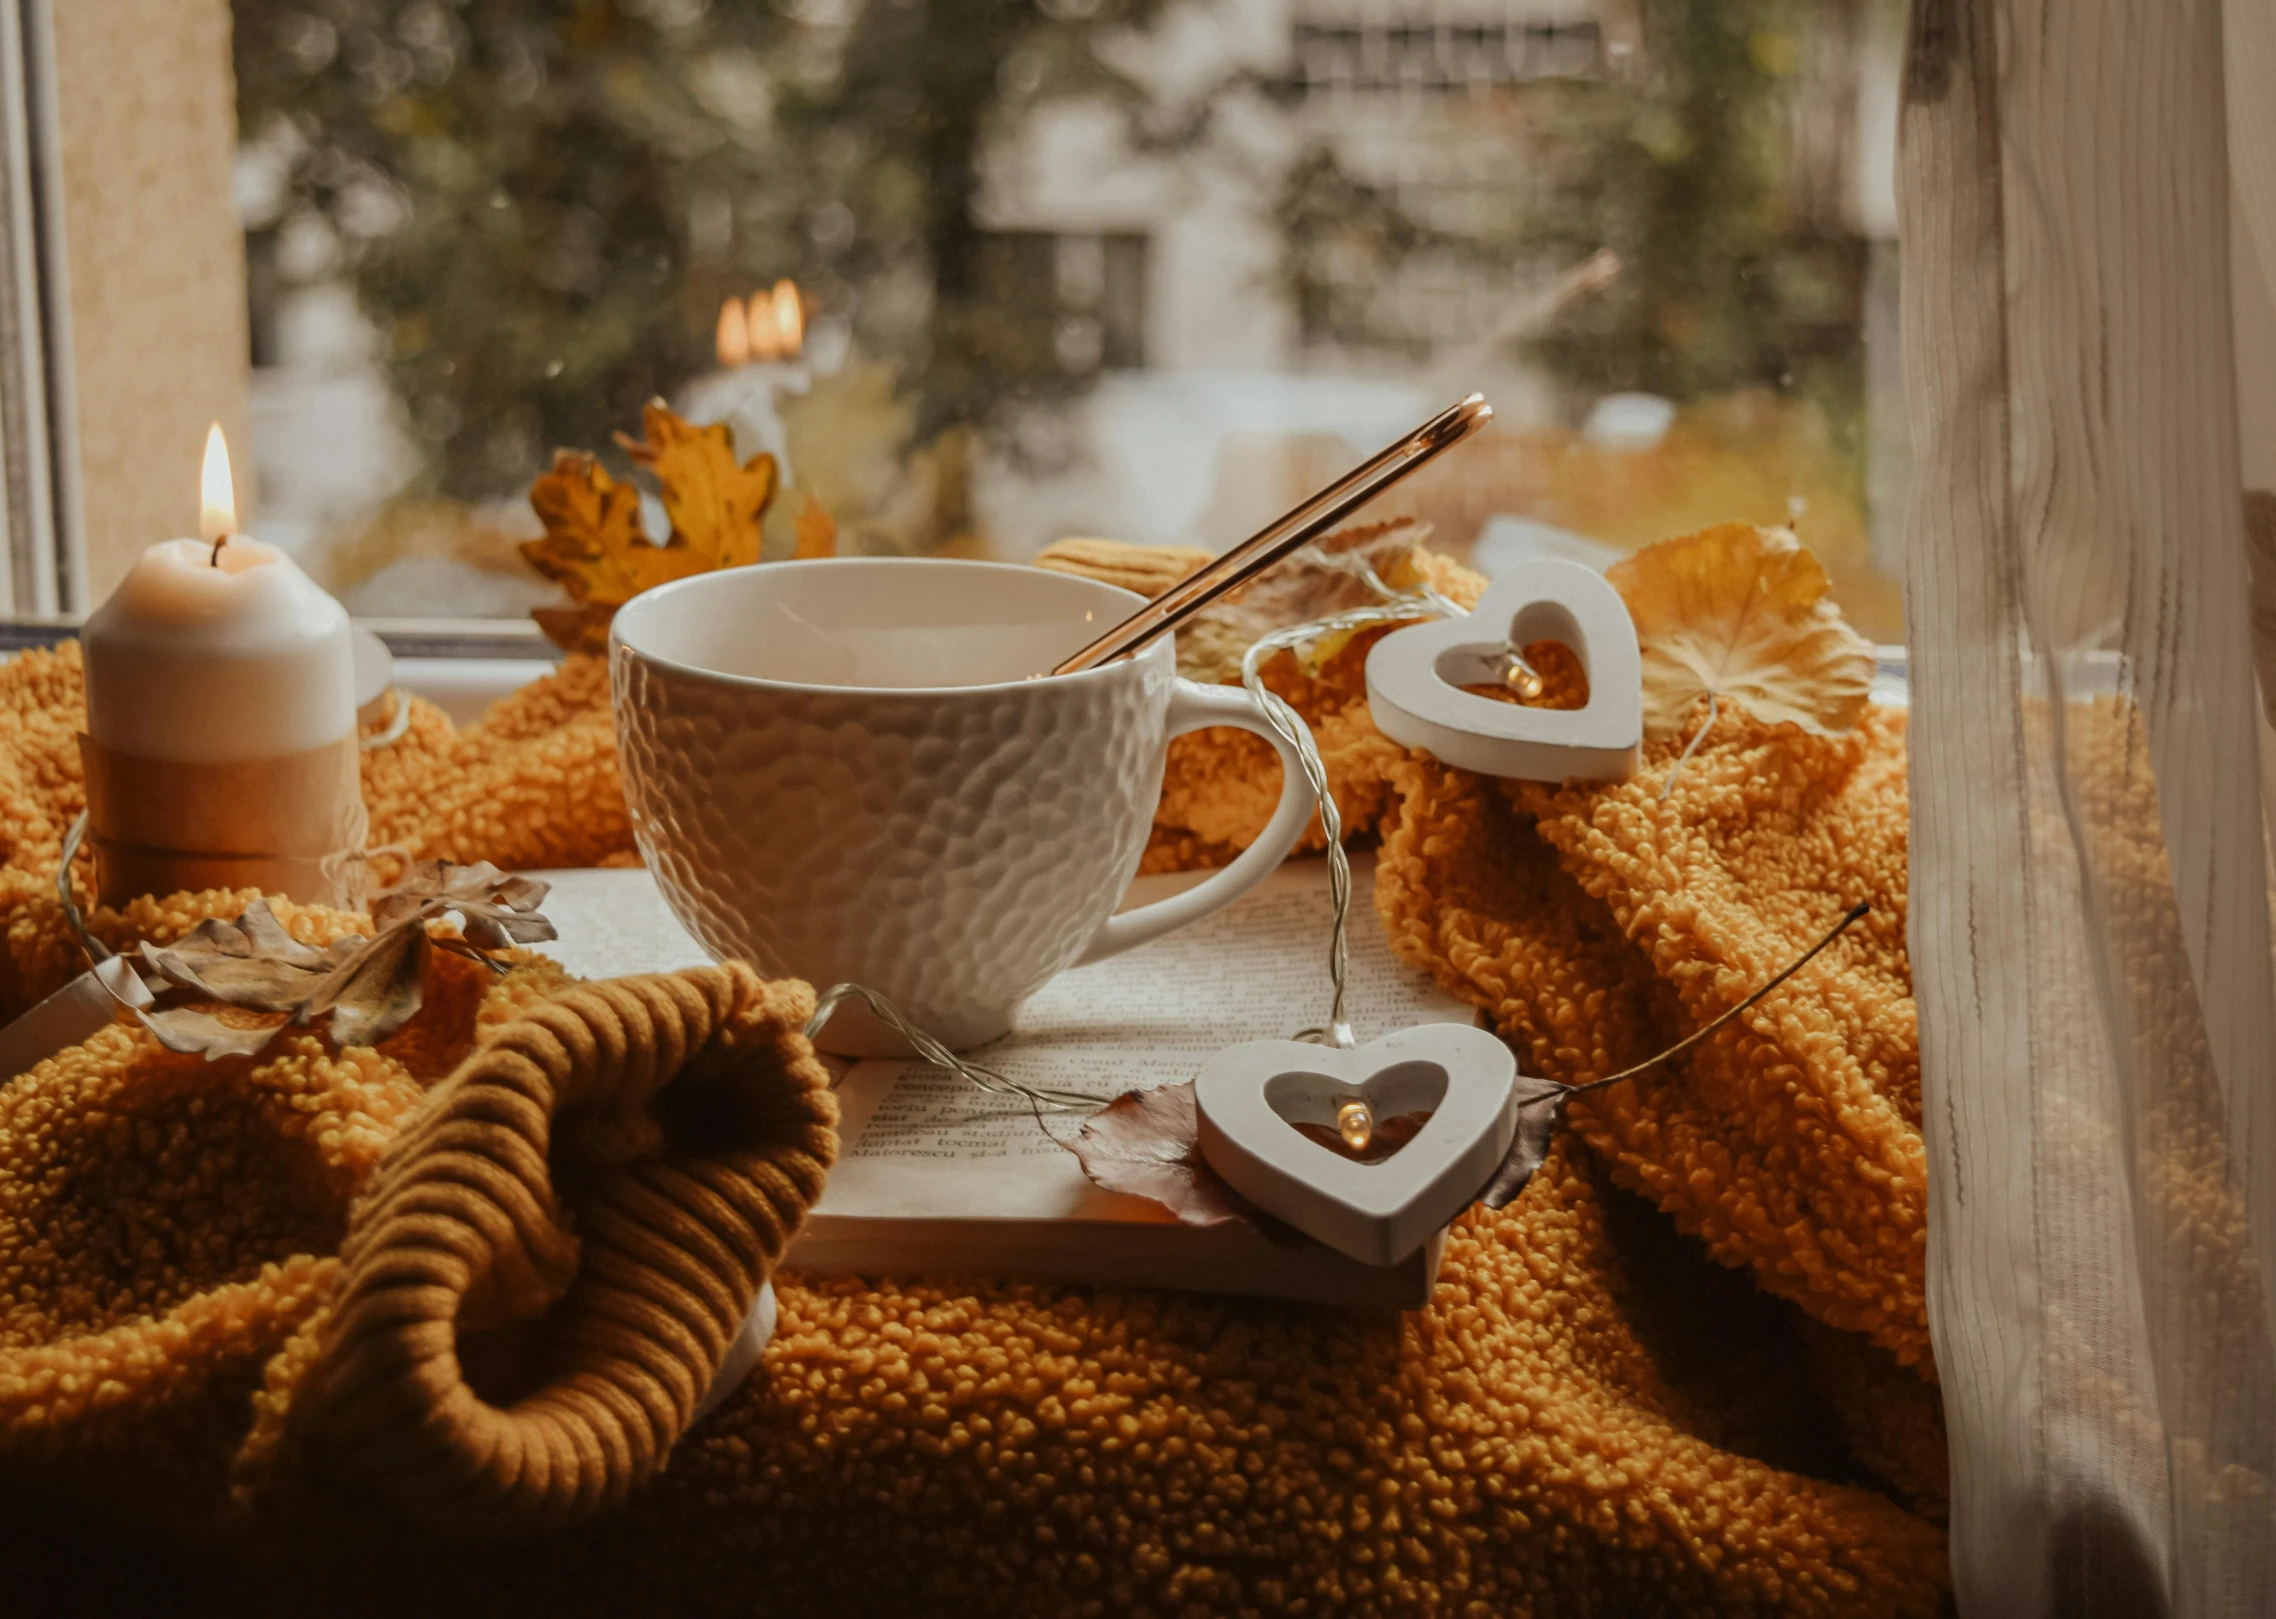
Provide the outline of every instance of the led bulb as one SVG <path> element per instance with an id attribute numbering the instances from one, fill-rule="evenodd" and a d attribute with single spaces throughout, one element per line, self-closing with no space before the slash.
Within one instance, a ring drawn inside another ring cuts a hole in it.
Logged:
<path id="1" fill-rule="evenodd" d="M 1344 1101 L 1337 1110 L 1337 1128 L 1346 1145 L 1354 1152 L 1364 1152 L 1372 1140 L 1374 1121 L 1371 1108 L 1364 1098 Z"/>
<path id="2" fill-rule="evenodd" d="M 1542 676 L 1519 654 L 1513 650 L 1506 654 L 1506 665 L 1503 675 L 1504 686 L 1522 701 L 1529 702 L 1536 700 L 1544 693 L 1546 684 Z"/>

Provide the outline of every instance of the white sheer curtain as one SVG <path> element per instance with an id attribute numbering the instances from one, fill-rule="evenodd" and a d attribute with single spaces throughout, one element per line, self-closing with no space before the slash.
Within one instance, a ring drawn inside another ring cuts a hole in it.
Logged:
<path id="1" fill-rule="evenodd" d="M 1901 145 L 1905 358 L 1918 472 L 1906 567 L 1913 695 L 1911 921 L 1933 1203 L 1929 1250 L 1931 1321 L 1953 1438 L 1953 1566 L 1963 1616 L 2265 1615 L 2276 1608 L 2276 1027 L 2246 474 L 2276 485 L 2276 171 L 2276 0 L 2120 0 L 1914 0 Z"/>

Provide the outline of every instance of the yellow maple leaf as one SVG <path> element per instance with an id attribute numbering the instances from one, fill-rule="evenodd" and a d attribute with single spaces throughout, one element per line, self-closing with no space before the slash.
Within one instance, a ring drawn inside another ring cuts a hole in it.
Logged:
<path id="1" fill-rule="evenodd" d="M 657 400 L 644 409 L 645 442 L 625 442 L 633 460 L 656 474 L 673 530 L 664 550 L 685 546 L 693 554 L 692 565 L 679 566 L 670 576 L 757 563 L 760 557 L 761 519 L 777 488 L 778 470 L 773 456 L 763 452 L 738 465 L 731 430 L 724 423 L 698 427 L 683 421 Z"/>
<path id="2" fill-rule="evenodd" d="M 1698 698 L 1709 695 L 1739 702 L 1758 718 L 1824 735 L 1851 729 L 1866 707 L 1874 666 L 1873 648 L 1848 626 L 1829 597 L 1827 576 L 1815 557 L 1788 530 L 1733 523 L 1658 542 L 1613 565 L 1607 572 L 1634 619 L 1642 654 L 1646 734 L 1660 737 L 1682 731 Z"/>
<path id="3" fill-rule="evenodd" d="M 520 553 L 543 574 L 563 584 L 574 601 L 618 606 L 639 588 L 625 560 L 636 546 L 647 546 L 641 528 L 639 491 L 612 478 L 590 454 L 558 450 L 552 469 L 534 483 L 530 503 L 547 530 L 545 538 L 522 544 Z"/>
<path id="4" fill-rule="evenodd" d="M 691 574 L 758 562 L 763 515 L 777 488 L 777 463 L 765 452 L 738 464 L 726 425 L 692 426 L 655 401 L 644 410 L 644 440 L 619 437 L 634 461 L 656 475 L 672 528 L 664 544 L 651 543 L 642 529 L 638 488 L 614 479 L 590 453 L 559 451 L 552 469 L 534 483 L 529 499 L 547 534 L 520 547 L 521 553 L 540 573 L 563 584 L 576 607 L 538 609 L 533 615 L 550 638 L 570 651 L 597 651 L 605 647 L 608 622 L 617 608 L 644 590 Z"/>

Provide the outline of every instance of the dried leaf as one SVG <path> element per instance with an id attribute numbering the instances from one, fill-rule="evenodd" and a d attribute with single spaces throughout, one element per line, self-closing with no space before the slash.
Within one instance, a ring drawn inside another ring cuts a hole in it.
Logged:
<path id="1" fill-rule="evenodd" d="M 572 651 L 605 648 L 607 623 L 617 608 L 645 589 L 691 574 L 758 562 L 763 514 L 777 487 L 777 463 L 764 452 L 738 464 L 730 430 L 724 425 L 693 427 L 656 401 L 644 409 L 644 440 L 624 440 L 636 464 L 654 471 L 673 530 L 663 545 L 650 542 L 641 527 L 639 489 L 614 479 L 591 454 L 563 450 L 530 490 L 531 505 L 547 529 L 544 538 L 523 544 L 520 552 L 540 573 L 563 584 L 576 606 L 536 609 L 533 615 L 552 640 Z"/>
<path id="2" fill-rule="evenodd" d="M 1543 1162 L 1564 1115 L 1569 1088 L 1554 1081 L 1521 1073 L 1517 1077 L 1517 1129 L 1505 1157 L 1478 1198 L 1489 1209 L 1501 1209 L 1520 1195 Z"/>
<path id="3" fill-rule="evenodd" d="M 1608 576 L 1628 604 L 1642 650 L 1646 734 L 1660 738 L 1685 730 L 1697 699 L 1708 694 L 1738 701 L 1759 719 L 1824 735 L 1851 729 L 1864 711 L 1874 668 L 1873 648 L 1846 625 L 1830 598 L 1824 569 L 1788 530 L 1727 524 L 1654 544 L 1609 568 Z"/>
<path id="4" fill-rule="evenodd" d="M 1069 1144 L 1090 1179 L 1105 1189 L 1151 1199 L 1173 1212 L 1183 1224 L 1207 1227 L 1245 1220 L 1276 1242 L 1295 1245 L 1308 1240 L 1240 1195 L 1218 1177 L 1201 1154 L 1193 1082 L 1125 1092 L 1089 1120 Z"/>
<path id="5" fill-rule="evenodd" d="M 809 494 L 804 508 L 795 522 L 795 558 L 801 560 L 834 557 L 837 547 L 837 525 L 815 497 Z"/>
<path id="6" fill-rule="evenodd" d="M 448 907 L 461 917 L 463 934 L 468 943 L 483 949 L 500 949 L 555 939 L 558 935 L 550 921 L 542 916 L 519 911 L 509 907 L 462 900 L 448 902 Z"/>
<path id="7" fill-rule="evenodd" d="M 422 980 L 428 943 L 424 914 L 415 914 L 382 931 L 370 944 L 334 968 L 296 1011 L 295 1022 L 305 1025 L 329 1013 L 331 1039 L 336 1046 L 374 1045 L 388 1037 L 417 1013 L 423 1001 Z"/>
<path id="8" fill-rule="evenodd" d="M 351 936 L 320 952 L 294 939 L 276 920 L 265 900 L 257 900 L 233 922 L 210 919 L 170 948 L 143 944 L 140 953 L 164 993 L 290 1016 L 287 1020 L 255 1028 L 239 1028 L 202 1009 L 180 1005 L 160 1008 L 142 978 L 85 934 L 68 890 L 64 901 L 105 987 L 170 1049 L 209 1058 L 256 1055 L 283 1029 L 329 1017 L 329 1036 L 339 1046 L 378 1044 L 404 1025 L 421 1009 L 423 972 L 431 944 L 503 970 L 482 951 L 554 938 L 554 928 L 535 908 L 549 890 L 546 882 L 481 863 L 463 867 L 431 859 L 412 865 L 403 882 L 375 898 L 372 909 L 381 931 L 370 941 Z M 462 919 L 463 937 L 429 940 L 428 921 L 454 912 Z"/>
<path id="9" fill-rule="evenodd" d="M 615 480 L 590 453 L 558 450 L 551 470 L 536 481 L 530 493 L 531 505 L 547 530 L 544 538 L 520 545 L 521 554 L 542 574 L 561 583 L 575 601 L 615 608 L 642 588 L 638 551 L 652 548 L 642 529 L 639 491 L 635 486 Z"/>
<path id="10" fill-rule="evenodd" d="M 260 1054 L 289 1023 L 289 1019 L 254 1027 L 233 1027 L 211 1013 L 186 1007 L 159 1010 L 135 1009 L 134 1014 L 167 1049 L 186 1055 L 199 1055 L 210 1061 L 229 1056 L 251 1057 Z"/>
<path id="11" fill-rule="evenodd" d="M 398 884 L 371 900 L 374 923 L 388 927 L 414 916 L 426 918 L 454 911 L 462 917 L 465 940 L 487 950 L 557 938 L 553 924 L 534 911 L 550 888 L 544 881 L 522 874 L 506 873 L 486 862 L 458 866 L 432 858 L 412 865 Z"/>
<path id="12" fill-rule="evenodd" d="M 1200 547 L 1142 545 L 1102 538 L 1072 537 L 1052 542 L 1032 559 L 1036 566 L 1113 585 L 1152 599 L 1214 559 L 1215 553 Z"/>
<path id="13" fill-rule="evenodd" d="M 1180 674 L 1200 682 L 1237 681 L 1247 648 L 1270 632 L 1355 607 L 1374 605 L 1382 599 L 1365 580 L 1362 563 L 1395 590 L 1414 583 L 1413 551 L 1429 537 L 1429 526 L 1411 518 L 1342 530 L 1285 559 L 1236 592 L 1199 613 L 1177 632 Z M 1306 651 L 1313 671 L 1351 639 L 1348 634 L 1322 638 Z"/>
<path id="14" fill-rule="evenodd" d="M 575 606 L 542 606 L 531 609 L 531 616 L 549 640 L 567 652 L 603 656 L 608 650 L 609 633 L 616 607 L 586 604 Z"/>
<path id="15" fill-rule="evenodd" d="M 235 921 L 209 919 L 170 948 L 143 943 L 139 951 L 145 965 L 162 981 L 229 1004 L 273 1013 L 295 1010 L 322 977 L 363 942 L 359 937 L 341 941 L 328 951 L 319 951 L 293 938 L 275 919 L 265 899 L 258 899 Z"/>

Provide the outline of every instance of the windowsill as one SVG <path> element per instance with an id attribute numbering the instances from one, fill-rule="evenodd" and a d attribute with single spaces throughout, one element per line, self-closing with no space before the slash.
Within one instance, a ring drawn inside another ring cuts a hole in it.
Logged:
<path id="1" fill-rule="evenodd" d="M 436 705 L 461 729 L 478 722 L 495 702 L 558 669 L 557 661 L 541 659 L 398 657 L 395 666 L 396 685 Z"/>

